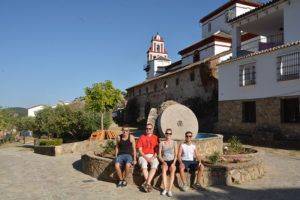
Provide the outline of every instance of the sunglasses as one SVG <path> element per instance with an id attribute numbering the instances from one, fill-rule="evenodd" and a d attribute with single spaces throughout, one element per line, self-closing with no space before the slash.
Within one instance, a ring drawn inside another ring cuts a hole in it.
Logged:
<path id="1" fill-rule="evenodd" d="M 172 135 L 172 133 L 168 132 L 164 133 L 167 135 Z"/>
<path id="2" fill-rule="evenodd" d="M 146 130 L 151 130 L 153 128 L 146 128 Z"/>
<path id="3" fill-rule="evenodd" d="M 191 138 L 193 136 L 190 135 L 188 135 L 184 137 L 188 138 Z"/>

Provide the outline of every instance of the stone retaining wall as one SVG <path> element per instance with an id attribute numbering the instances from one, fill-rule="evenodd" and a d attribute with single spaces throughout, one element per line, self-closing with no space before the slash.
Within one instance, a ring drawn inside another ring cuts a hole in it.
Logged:
<path id="1" fill-rule="evenodd" d="M 244 100 L 247 101 L 256 101 L 256 123 L 246 123 L 242 122 L 242 106 L 243 100 L 224 101 L 220 101 L 218 109 L 219 109 L 218 123 L 217 130 L 216 128 L 217 133 L 222 133 L 226 134 L 230 133 L 237 134 L 248 134 L 254 137 L 254 139 L 266 140 L 266 142 L 275 138 L 275 133 L 282 137 L 294 139 L 300 139 L 300 123 L 281 123 L 281 99 L 284 97 L 272 97 L 274 98 L 254 99 Z M 300 96 L 296 96 L 296 98 L 300 98 Z"/>
<path id="2" fill-rule="evenodd" d="M 205 165 L 203 181 L 205 186 L 218 185 L 230 185 L 240 183 L 242 183 L 262 177 L 264 173 L 264 169 L 259 154 L 253 154 L 254 159 L 248 162 L 242 163 L 235 163 L 224 165 L 225 164 L 213 165 Z M 104 158 L 102 157 L 96 156 L 92 153 L 88 153 L 84 155 L 83 154 L 81 159 L 82 163 L 82 169 L 83 173 L 87 174 L 97 179 L 112 182 L 116 182 L 117 178 L 114 168 L 114 163 L 113 159 Z M 128 177 L 127 182 L 130 184 L 141 185 L 144 181 L 140 168 L 136 165 L 132 170 Z M 161 188 L 162 180 L 161 173 L 159 169 L 155 176 L 153 181 L 153 185 L 158 188 Z M 174 183 L 175 187 L 179 187 L 182 183 L 178 172 L 177 171 Z M 191 174 L 187 173 L 187 178 L 190 185 L 195 182 L 195 174 Z"/>
<path id="3" fill-rule="evenodd" d="M 70 143 L 63 144 L 59 146 L 40 146 L 36 145 L 34 147 L 34 152 L 40 154 L 52 156 L 56 156 L 64 154 L 72 153 L 76 153 L 83 154 L 89 151 L 96 151 L 100 149 L 101 149 L 101 145 L 105 145 L 105 143 L 109 140 L 104 140 L 100 141 L 96 140 L 95 141 L 85 140 L 85 141 Z M 39 143 L 36 141 L 35 141 L 35 144 Z"/>

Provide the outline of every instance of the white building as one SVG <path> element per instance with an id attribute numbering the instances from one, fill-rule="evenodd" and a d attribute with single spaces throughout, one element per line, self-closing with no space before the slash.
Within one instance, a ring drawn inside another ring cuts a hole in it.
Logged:
<path id="1" fill-rule="evenodd" d="M 272 0 L 267 3 L 257 8 L 230 20 L 230 24 L 233 28 L 233 33 L 232 50 L 233 54 L 232 58 L 224 62 L 219 65 L 219 129 L 224 132 L 233 133 L 245 133 L 252 134 L 264 130 L 268 130 L 281 136 L 293 138 L 300 138 L 300 120 L 299 109 L 300 87 L 300 21 L 298 21 L 298 16 L 300 19 L 300 0 Z M 247 33 L 260 36 L 246 45 L 242 43 L 242 35 Z"/>
<path id="2" fill-rule="evenodd" d="M 28 108 L 28 117 L 35 117 L 37 112 L 42 110 L 47 106 L 43 105 L 38 105 L 34 106 L 30 108 Z"/>
<path id="3" fill-rule="evenodd" d="M 147 53 L 147 63 L 144 68 L 147 73 L 147 79 L 141 83 L 135 85 L 127 89 L 128 95 L 128 101 L 136 99 L 139 105 L 140 115 L 140 119 L 147 117 L 147 112 L 151 108 L 159 105 L 166 100 L 173 100 L 182 103 L 192 99 L 196 99 L 207 102 L 215 98 L 217 87 L 217 72 L 216 64 L 231 57 L 231 37 L 232 27 L 227 24 L 227 20 L 238 16 L 250 10 L 262 5 L 249 0 L 232 0 L 227 2 L 201 19 L 202 27 L 202 38 L 197 42 L 179 51 L 181 59 L 171 64 L 168 56 L 163 38 L 158 34 L 152 38 L 150 47 Z M 260 36 L 246 33 L 242 35 L 242 44 L 246 44 Z"/>

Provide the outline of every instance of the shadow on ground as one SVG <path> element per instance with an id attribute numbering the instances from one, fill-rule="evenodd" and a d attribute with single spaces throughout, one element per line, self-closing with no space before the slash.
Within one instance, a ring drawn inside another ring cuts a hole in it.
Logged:
<path id="1" fill-rule="evenodd" d="M 73 163 L 72 164 L 73 168 L 78 171 L 82 172 L 82 163 L 81 159 L 79 160 L 78 160 Z"/>
<path id="2" fill-rule="evenodd" d="M 242 200 L 282 200 L 295 199 L 299 198 L 300 194 L 300 188 L 285 188 L 263 189 L 252 189 L 254 190 L 249 189 L 245 189 L 236 187 L 227 186 L 223 186 L 221 187 L 214 187 L 213 189 L 209 189 L 206 191 L 199 191 L 195 193 L 189 193 L 179 194 L 175 196 L 175 199 L 182 200 L 191 199 L 195 199 L 199 200 L 203 199 L 207 200 L 212 199 L 219 199 Z"/>

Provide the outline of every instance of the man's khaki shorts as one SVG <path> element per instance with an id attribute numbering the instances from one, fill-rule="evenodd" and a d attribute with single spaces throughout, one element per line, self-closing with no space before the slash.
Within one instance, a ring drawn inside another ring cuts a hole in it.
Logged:
<path id="1" fill-rule="evenodd" d="M 157 169 L 159 164 L 159 162 L 157 158 L 153 159 L 154 160 L 150 163 L 148 163 L 141 155 L 139 158 L 139 165 L 140 165 L 142 169 L 146 169 L 148 168 L 148 164 L 152 165 L 151 166 L 151 169 Z M 146 154 L 145 156 L 149 158 L 150 158 L 154 155 L 152 154 Z"/>

